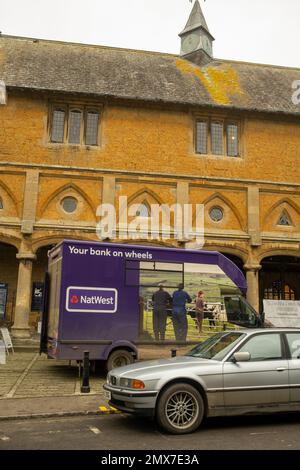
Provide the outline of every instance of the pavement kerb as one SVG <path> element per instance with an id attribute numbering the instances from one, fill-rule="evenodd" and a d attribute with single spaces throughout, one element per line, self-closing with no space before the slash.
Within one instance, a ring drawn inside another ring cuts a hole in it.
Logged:
<path id="1" fill-rule="evenodd" d="M 31 414 L 25 414 L 6 416 L 0 416 L 0 421 L 18 420 L 22 420 L 42 418 L 65 417 L 89 416 L 104 415 L 110 415 L 121 414 L 121 412 L 117 410 L 112 407 L 99 407 L 98 410 L 86 411 L 62 412 L 41 413 Z M 100 408 L 103 408 L 102 411 Z"/>

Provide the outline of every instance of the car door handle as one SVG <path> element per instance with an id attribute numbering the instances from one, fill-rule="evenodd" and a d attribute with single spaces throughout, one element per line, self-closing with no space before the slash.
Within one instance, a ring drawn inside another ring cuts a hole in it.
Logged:
<path id="1" fill-rule="evenodd" d="M 280 367 L 276 369 L 278 372 L 282 372 L 287 370 L 287 368 L 281 367 Z"/>

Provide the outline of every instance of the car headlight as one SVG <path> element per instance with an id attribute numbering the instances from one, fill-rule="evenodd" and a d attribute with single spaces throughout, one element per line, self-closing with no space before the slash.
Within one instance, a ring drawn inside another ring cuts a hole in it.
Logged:
<path id="1" fill-rule="evenodd" d="M 135 389 L 139 389 L 140 390 L 145 388 L 145 385 L 143 381 L 135 379 L 121 378 L 120 381 L 120 386 L 127 388 Z"/>

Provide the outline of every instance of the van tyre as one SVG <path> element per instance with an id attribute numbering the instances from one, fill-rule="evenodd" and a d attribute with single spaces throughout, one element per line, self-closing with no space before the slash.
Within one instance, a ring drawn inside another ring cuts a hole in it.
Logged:
<path id="1" fill-rule="evenodd" d="M 107 360 L 106 366 L 108 371 L 112 370 L 112 369 L 128 365 L 133 363 L 134 361 L 134 357 L 132 353 L 130 351 L 126 350 L 119 349 L 112 352 Z"/>
<path id="2" fill-rule="evenodd" d="M 156 409 L 156 419 L 159 426 L 168 432 L 174 434 L 185 434 L 194 432 L 200 425 L 204 416 L 204 404 L 202 396 L 196 388 L 191 385 L 184 383 L 177 383 L 167 388 L 160 397 Z"/>

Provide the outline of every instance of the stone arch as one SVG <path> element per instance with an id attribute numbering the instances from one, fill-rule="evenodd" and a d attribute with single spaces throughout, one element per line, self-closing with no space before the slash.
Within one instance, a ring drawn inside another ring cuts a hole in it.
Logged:
<path id="1" fill-rule="evenodd" d="M 65 196 L 74 196 L 79 195 L 89 208 L 89 209 L 93 216 L 93 219 L 96 220 L 96 208 L 94 208 L 93 204 L 90 198 L 82 189 L 72 182 L 71 182 L 55 190 L 44 203 L 40 210 L 40 218 L 42 218 L 45 213 L 47 209 L 59 196 L 63 197 L 65 192 Z"/>
<path id="2" fill-rule="evenodd" d="M 0 198 L 3 204 L 3 210 L 5 214 L 7 211 L 9 217 L 15 217 L 20 218 L 20 215 L 17 201 L 14 195 L 7 185 L 4 182 L 0 181 Z"/>
<path id="3" fill-rule="evenodd" d="M 21 241 L 18 243 L 16 238 L 0 234 L 0 283 L 3 284 L 1 288 L 3 297 L 1 298 L 6 301 L 3 304 L 3 310 L 4 316 L 1 315 L 0 320 L 0 325 L 4 324 L 8 326 L 12 324 L 15 310 L 19 266 L 19 262 L 17 258 L 17 255 Z"/>
<path id="4" fill-rule="evenodd" d="M 300 226 L 299 220 L 298 216 L 300 215 L 300 208 L 294 201 L 289 198 L 284 198 L 275 203 L 269 210 L 264 217 L 263 222 L 263 227 L 265 227 L 270 219 L 272 226 L 278 226 L 277 222 L 282 212 L 286 212 L 293 226 Z M 296 217 L 293 217 L 293 213 L 295 216 L 296 211 Z"/>
<path id="5" fill-rule="evenodd" d="M 22 242 L 22 239 L 16 234 L 12 234 L 0 231 L 0 243 L 1 243 L 15 247 L 18 251 L 19 250 Z"/>
<path id="6" fill-rule="evenodd" d="M 273 248 L 271 247 L 266 249 L 258 255 L 258 260 L 260 264 L 265 258 L 268 258 L 274 256 L 279 256 L 294 257 L 299 258 L 299 264 L 300 262 L 300 251 L 298 250 L 293 250 L 289 248 Z"/>
<path id="7" fill-rule="evenodd" d="M 261 267 L 259 274 L 260 301 L 261 309 L 263 306 L 263 299 L 276 300 L 300 300 L 300 252 L 292 250 L 282 250 L 273 250 L 265 251 L 263 256 L 260 261 Z"/>
<path id="8" fill-rule="evenodd" d="M 179 248 L 177 242 L 173 240 L 168 242 L 161 240 L 150 241 L 146 239 L 139 239 L 135 240 L 130 239 L 126 240 L 114 240 L 114 243 L 122 244 L 126 245 L 130 245 L 130 244 L 134 245 L 152 247 L 156 247 L 175 248 Z"/>
<path id="9" fill-rule="evenodd" d="M 249 254 L 247 250 L 240 247 L 229 247 L 225 245 L 218 244 L 214 244 L 210 245 L 210 244 L 204 246 L 203 250 L 215 251 L 223 253 L 224 255 L 228 254 L 236 257 L 239 258 L 246 264 L 247 260 L 248 260 Z"/>
<path id="10" fill-rule="evenodd" d="M 210 207 L 206 207 L 214 205 L 219 206 L 223 209 L 228 210 L 232 212 L 238 224 L 239 229 L 244 230 L 244 223 L 241 215 L 234 205 L 232 203 L 227 197 L 222 194 L 218 192 L 217 192 L 205 199 L 202 204 L 205 206 L 205 211 L 207 216 L 208 215 L 206 211 L 208 211 Z M 219 223 L 222 224 L 222 222 Z"/>
<path id="11" fill-rule="evenodd" d="M 162 205 L 164 203 L 163 202 L 159 196 L 154 192 L 148 188 L 144 188 L 142 189 L 137 191 L 130 196 L 127 200 L 127 207 L 129 208 L 131 205 L 136 204 L 147 204 L 147 205 L 150 210 L 151 205 L 154 204 Z M 121 217 L 123 214 L 125 209 L 118 214 Z"/>
<path id="12" fill-rule="evenodd" d="M 140 203 L 145 202 L 150 205 L 151 204 L 163 204 L 163 203 L 160 197 L 153 191 L 148 188 L 144 188 L 144 189 L 139 190 L 133 194 L 128 198 L 128 206 L 136 201 L 136 203 Z"/>
<path id="13" fill-rule="evenodd" d="M 91 235 L 85 233 L 83 236 L 73 232 L 71 238 L 68 234 L 64 233 L 53 235 L 47 235 L 43 237 L 40 237 L 33 241 L 32 246 L 33 253 L 35 253 L 41 248 L 51 245 L 55 245 L 61 242 L 65 239 L 69 239 L 72 238 L 72 240 L 77 241 L 97 241 L 97 239 L 95 239 L 96 235 L 90 236 Z"/>

